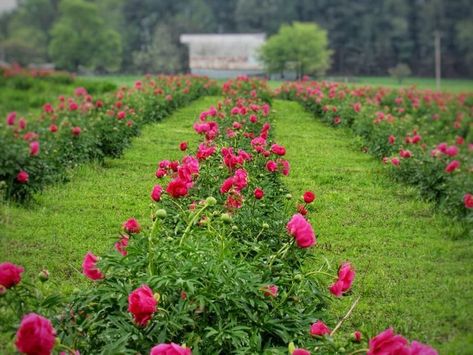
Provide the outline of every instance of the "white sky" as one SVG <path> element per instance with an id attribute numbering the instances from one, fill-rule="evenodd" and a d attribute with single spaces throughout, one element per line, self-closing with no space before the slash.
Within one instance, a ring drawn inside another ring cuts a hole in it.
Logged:
<path id="1" fill-rule="evenodd" d="M 0 0 L 0 13 L 1 13 L 5 11 L 9 10 L 15 7 L 16 5 L 16 0 Z"/>

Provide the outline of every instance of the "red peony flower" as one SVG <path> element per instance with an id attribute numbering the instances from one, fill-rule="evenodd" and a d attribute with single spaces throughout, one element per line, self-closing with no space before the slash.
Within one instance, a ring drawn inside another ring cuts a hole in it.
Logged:
<path id="1" fill-rule="evenodd" d="M 266 164 L 266 169 L 270 172 L 274 172 L 276 171 L 278 167 L 277 163 L 271 160 L 269 160 Z"/>
<path id="2" fill-rule="evenodd" d="M 453 160 L 446 166 L 445 171 L 445 172 L 450 173 L 454 171 L 460 167 L 460 162 L 457 160 Z"/>
<path id="3" fill-rule="evenodd" d="M 11 126 L 15 124 L 16 116 L 16 112 L 10 112 L 7 116 L 6 121 L 7 125 Z"/>
<path id="4" fill-rule="evenodd" d="M 72 111 L 76 111 L 78 108 L 78 104 L 75 102 L 71 102 L 69 105 L 69 110 Z"/>
<path id="5" fill-rule="evenodd" d="M 52 123 L 49 127 L 49 131 L 53 133 L 57 132 L 58 128 L 57 125 L 53 124 Z"/>
<path id="6" fill-rule="evenodd" d="M 184 197 L 188 194 L 189 184 L 189 183 L 179 178 L 176 178 L 169 183 L 167 187 L 166 192 L 174 198 Z"/>
<path id="7" fill-rule="evenodd" d="M 473 207 L 473 194 L 468 193 L 466 194 L 465 194 L 463 199 L 465 208 L 472 209 Z"/>
<path id="8" fill-rule="evenodd" d="M 21 280 L 21 275 L 24 271 L 24 268 L 9 262 L 4 262 L 0 264 L 0 285 L 1 285 L 8 289 L 18 284 Z"/>
<path id="9" fill-rule="evenodd" d="M 153 295 L 153 291 L 147 285 L 143 285 L 136 289 L 129 295 L 128 300 L 128 310 L 133 316 L 135 323 L 140 326 L 146 326 L 152 316 L 157 310 L 157 302 Z"/>
<path id="10" fill-rule="evenodd" d="M 306 191 L 303 196 L 304 202 L 308 204 L 312 203 L 315 199 L 315 194 L 311 191 Z"/>
<path id="11" fill-rule="evenodd" d="M 182 151 L 186 151 L 188 147 L 188 143 L 186 142 L 181 142 L 179 146 L 180 150 Z"/>
<path id="12" fill-rule="evenodd" d="M 137 220 L 135 218 L 131 218 L 129 219 L 123 223 L 123 227 L 127 233 L 136 234 L 140 233 L 141 229 L 141 227 Z"/>
<path id="13" fill-rule="evenodd" d="M 156 202 L 160 201 L 161 197 L 161 196 L 163 189 L 160 185 L 155 185 L 153 189 L 151 194 L 151 198 Z"/>
<path id="14" fill-rule="evenodd" d="M 23 317 L 19 328 L 16 334 L 16 339 L 15 344 L 18 351 L 25 354 L 32 355 L 51 355 L 56 341 L 56 332 L 51 323 L 48 319 L 34 313 L 29 313 Z"/>
<path id="15" fill-rule="evenodd" d="M 329 290 L 334 296 L 339 297 L 344 293 L 346 293 L 351 287 L 355 276 L 355 272 L 350 263 L 346 262 L 341 265 L 338 271 L 338 278 L 336 282 L 330 286 Z"/>
<path id="16" fill-rule="evenodd" d="M 122 235 L 120 239 L 120 240 L 115 243 L 115 248 L 118 252 L 124 256 L 128 255 L 127 254 L 127 250 L 126 249 L 128 245 L 129 241 L 129 236 L 127 235 Z"/>
<path id="17" fill-rule="evenodd" d="M 259 200 L 263 198 L 264 194 L 264 192 L 261 188 L 257 188 L 254 190 L 254 194 L 255 198 Z"/>
<path id="18" fill-rule="evenodd" d="M 271 147 L 271 152 L 275 154 L 280 156 L 284 156 L 286 154 L 286 150 L 285 147 L 281 146 L 277 144 L 273 144 Z"/>
<path id="19" fill-rule="evenodd" d="M 353 334 L 353 340 L 358 343 L 360 342 L 362 337 L 362 333 L 359 331 L 355 331 Z"/>
<path id="20" fill-rule="evenodd" d="M 326 334 L 330 334 L 330 330 L 326 325 L 325 323 L 320 320 L 316 321 L 318 322 L 312 324 L 310 328 L 310 335 L 315 336 L 322 336 Z"/>
<path id="21" fill-rule="evenodd" d="M 34 141 L 29 144 L 30 149 L 30 156 L 37 156 L 39 153 L 40 147 L 40 143 L 38 141 Z"/>
<path id="22" fill-rule="evenodd" d="M 298 205 L 297 206 L 297 212 L 304 216 L 307 215 L 308 211 L 305 207 L 304 205 L 300 204 Z"/>
<path id="23" fill-rule="evenodd" d="M 29 174 L 27 172 L 22 170 L 17 174 L 16 179 L 19 183 L 24 184 L 28 182 L 29 180 Z"/>
<path id="24" fill-rule="evenodd" d="M 446 147 L 445 154 L 451 157 L 453 157 L 457 155 L 459 150 L 458 149 L 456 146 L 452 145 L 447 148 Z"/>
<path id="25" fill-rule="evenodd" d="M 398 354 L 409 354 L 409 352 L 406 348 L 408 342 L 405 338 L 399 335 L 394 334 L 393 329 L 389 328 L 373 338 L 369 340 L 369 350 L 367 355 L 375 355 Z"/>
<path id="26" fill-rule="evenodd" d="M 397 157 L 393 157 L 392 159 L 391 157 L 391 164 L 395 166 L 399 166 L 400 165 L 400 161 Z"/>
<path id="27" fill-rule="evenodd" d="M 161 168 L 159 168 L 158 170 L 157 168 L 156 174 L 155 174 L 157 178 L 161 178 L 165 176 L 166 176 L 166 170 Z"/>
<path id="28" fill-rule="evenodd" d="M 403 158 L 408 158 L 412 157 L 412 155 L 411 151 L 407 150 L 405 150 L 401 149 L 399 155 Z"/>
<path id="29" fill-rule="evenodd" d="M 395 142 L 395 137 L 394 135 L 390 135 L 388 139 L 389 143 L 389 144 L 393 145 Z"/>
<path id="30" fill-rule="evenodd" d="M 96 265 L 98 261 L 98 257 L 93 254 L 93 253 L 89 251 L 85 256 L 84 259 L 82 266 L 83 272 L 83 274 L 87 277 L 92 280 L 99 280 L 104 278 L 105 276 L 97 267 Z"/>
<path id="31" fill-rule="evenodd" d="M 307 248 L 313 246 L 316 242 L 316 238 L 312 227 L 308 221 L 300 214 L 295 214 L 287 224 L 287 230 L 289 234 L 295 237 L 298 247 L 303 248 Z"/>
<path id="32" fill-rule="evenodd" d="M 26 128 L 27 124 L 27 123 L 26 119 L 22 118 L 20 118 L 18 124 L 20 129 L 22 130 Z"/>
<path id="33" fill-rule="evenodd" d="M 169 343 L 171 344 L 161 344 L 154 346 L 151 350 L 150 355 L 190 355 L 192 354 L 191 349 L 183 347 L 179 345 L 174 343 Z"/>

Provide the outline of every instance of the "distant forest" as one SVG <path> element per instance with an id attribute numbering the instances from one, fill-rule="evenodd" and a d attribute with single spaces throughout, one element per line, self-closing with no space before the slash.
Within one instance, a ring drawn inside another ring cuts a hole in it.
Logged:
<path id="1" fill-rule="evenodd" d="M 179 34 L 184 33 L 233 33 L 264 32 L 268 35 L 274 34 L 282 24 L 294 21 L 315 22 L 328 31 L 331 48 L 333 52 L 330 74 L 347 75 L 387 75 L 388 69 L 400 63 L 408 64 L 415 76 L 432 76 L 434 72 L 434 31 L 440 31 L 442 36 L 442 68 L 444 77 L 473 77 L 473 0 L 234 0 L 20 0 L 17 9 L 0 15 L 0 59 L 26 64 L 32 61 L 37 63 L 54 62 L 58 67 L 73 70 L 83 67 L 97 71 L 144 72 L 176 72 L 188 70 L 186 48 L 179 44 Z"/>

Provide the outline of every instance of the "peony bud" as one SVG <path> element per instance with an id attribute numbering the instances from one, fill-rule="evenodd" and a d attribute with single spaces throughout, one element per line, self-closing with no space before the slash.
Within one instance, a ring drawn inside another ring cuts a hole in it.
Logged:
<path id="1" fill-rule="evenodd" d="M 45 269 L 41 271 L 38 275 L 39 278 L 41 282 L 45 282 L 48 281 L 49 277 L 49 271 Z"/>

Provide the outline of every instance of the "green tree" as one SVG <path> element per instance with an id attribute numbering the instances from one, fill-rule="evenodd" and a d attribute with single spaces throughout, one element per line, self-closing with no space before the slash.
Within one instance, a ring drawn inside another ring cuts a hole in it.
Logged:
<path id="1" fill-rule="evenodd" d="M 63 0 L 60 5 L 60 16 L 58 20 L 54 25 L 51 32 L 52 39 L 49 45 L 49 52 L 56 65 L 62 68 L 75 71 L 81 66 L 95 70 L 104 71 L 114 71 L 120 69 L 122 47 L 120 35 L 112 29 L 107 27 L 104 19 L 100 17 L 97 5 L 81 0 Z"/>
<path id="2" fill-rule="evenodd" d="M 327 32 L 314 23 L 300 23 L 296 22 L 291 25 L 282 25 L 278 33 L 268 39 L 261 49 L 260 55 L 269 73 L 281 72 L 287 69 L 294 70 L 299 78 L 306 74 L 324 75 L 330 66 L 330 61 L 331 51 L 328 47 L 328 43 Z"/>

